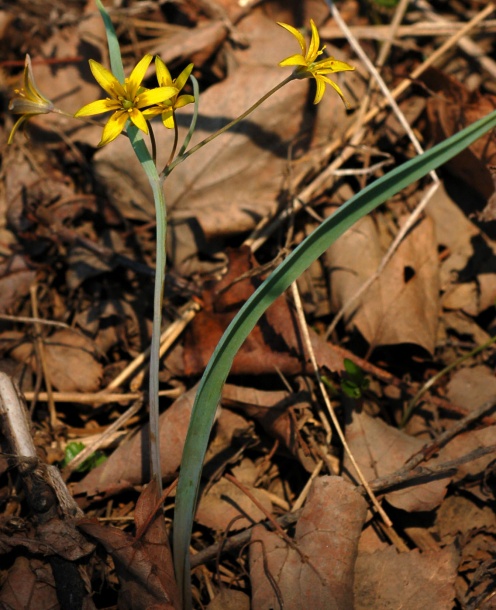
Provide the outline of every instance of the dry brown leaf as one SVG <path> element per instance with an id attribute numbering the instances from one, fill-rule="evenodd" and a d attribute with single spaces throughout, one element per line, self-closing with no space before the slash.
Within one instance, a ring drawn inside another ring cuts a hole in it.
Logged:
<path id="1" fill-rule="evenodd" d="M 92 341 L 81 334 L 71 329 L 63 329 L 55 332 L 44 340 L 44 349 L 46 366 L 52 386 L 60 391 L 71 392 L 94 392 L 99 389 L 102 375 L 102 366 L 96 359 L 94 355 L 94 346 Z M 24 343 L 11 350 L 12 357 L 19 361 L 29 362 L 34 371 L 38 371 L 39 364 L 33 355 L 33 344 Z"/>
<path id="2" fill-rule="evenodd" d="M 34 284 L 36 277 L 36 272 L 29 268 L 26 260 L 20 255 L 14 255 L 8 259 L 0 262 L 0 313 L 6 313 L 11 312 L 13 307 L 17 306 L 29 293 L 30 286 Z"/>
<path id="3" fill-rule="evenodd" d="M 197 375 L 203 372 L 224 331 L 239 309 L 254 291 L 261 279 L 253 277 L 256 266 L 248 249 L 243 247 L 236 251 L 228 250 L 229 260 L 228 272 L 221 280 L 205 290 L 202 295 L 204 306 L 186 330 L 184 352 L 185 374 L 190 375 Z M 277 369 L 284 374 L 297 374 L 306 369 L 312 370 L 308 358 L 302 358 L 302 346 L 297 319 L 294 311 L 287 302 L 285 297 L 281 296 L 271 306 L 257 324 L 236 355 L 231 370 L 231 374 L 273 374 Z M 341 370 L 343 360 L 332 348 L 329 344 L 310 329 L 311 341 L 318 364 L 332 371 Z M 240 281 L 235 281 L 244 274 L 252 275 Z"/>
<path id="4" fill-rule="evenodd" d="M 420 346 L 431 353 L 434 349 L 439 312 L 438 257 L 432 222 L 426 218 L 415 226 L 405 238 L 379 277 L 355 306 L 352 314 L 348 313 L 349 324 L 357 328 L 369 344 L 376 346 L 409 343 Z M 334 309 L 340 309 L 376 270 L 384 252 L 381 247 L 377 230 L 372 217 L 365 217 L 357 223 L 329 248 L 326 255 L 330 273 L 332 301 Z"/>
<path id="5" fill-rule="evenodd" d="M 464 535 L 471 530 L 481 529 L 489 531 L 496 532 L 496 515 L 490 506 L 479 506 L 473 501 L 463 496 L 457 495 L 447 497 L 440 507 L 437 513 L 436 520 L 437 531 L 442 542 L 447 543 L 452 542 L 454 538 L 460 534 Z"/>
<path id="6" fill-rule="evenodd" d="M 93 470 L 83 479 L 75 484 L 73 488 L 75 494 L 85 494 L 89 496 L 100 494 L 113 494 L 131 486 L 145 483 L 150 480 L 148 445 L 149 429 L 147 424 L 130 440 L 121 444 L 103 464 Z M 180 464 L 186 435 L 194 399 L 198 388 L 194 386 L 179 398 L 161 415 L 159 420 L 162 476 L 166 480 L 172 479 L 176 474 Z M 129 459 L 133 455 L 137 459 Z"/>
<path id="7" fill-rule="evenodd" d="M 402 608 L 413 610 L 435 609 L 440 610 L 452 610 L 454 604 L 457 561 L 456 553 L 449 547 L 438 552 L 420 553 L 416 550 L 405 553 L 398 553 L 393 547 L 370 554 L 360 554 L 356 562 L 355 577 L 355 610 L 378 610 Z"/>
<path id="8" fill-rule="evenodd" d="M 157 510 L 158 503 L 154 484 L 150 484 L 141 494 L 135 509 L 135 523 L 137 531 L 146 527 L 139 539 L 117 528 L 101 525 L 93 520 L 81 520 L 78 525 L 84 532 L 99 541 L 113 558 L 120 583 L 118 607 L 124 610 L 147 610 L 151 608 L 158 610 L 179 610 L 180 606 L 178 590 L 175 581 L 171 555 L 165 523 L 161 509 Z"/>
<path id="9" fill-rule="evenodd" d="M 453 374 L 447 386 L 448 398 L 453 403 L 462 406 L 467 409 L 473 410 L 479 407 L 484 403 L 496 397 L 496 380 L 493 370 L 488 367 L 480 365 L 480 366 L 461 368 Z"/>
<path id="10" fill-rule="evenodd" d="M 493 111 L 496 105 L 496 96 L 487 94 L 483 95 L 477 91 L 471 92 L 460 82 L 446 73 L 431 67 L 421 78 L 430 89 L 439 94 L 433 96 L 428 100 L 427 107 L 431 128 L 435 141 L 444 140 L 469 125 Z M 492 133 L 488 133 L 446 164 L 447 168 L 481 194 L 487 200 L 495 190 L 488 165 L 494 165 L 496 161 L 496 142 Z"/>
<path id="11" fill-rule="evenodd" d="M 376 418 L 363 413 L 353 413 L 352 423 L 346 428 L 346 438 L 352 453 L 366 479 L 371 480 L 394 472 L 400 468 L 408 459 L 425 445 L 425 441 L 412 437 Z M 450 479 L 446 478 L 392 492 L 386 495 L 388 502 L 398 508 L 408 511 L 429 511 L 440 505 L 445 495 Z M 349 476 L 356 480 L 356 473 L 348 458 L 345 456 L 344 467 Z"/>
<path id="12" fill-rule="evenodd" d="M 303 450 L 298 440 L 298 427 L 310 413 L 311 403 L 311 397 L 308 392 L 300 392 L 289 394 L 285 391 L 266 391 L 230 385 L 226 385 L 223 390 L 222 399 L 222 405 L 233 408 L 240 409 L 247 415 L 257 420 L 267 433 L 276 439 L 298 459 L 307 471 L 312 472 L 315 467 L 315 461 Z"/>
<path id="13" fill-rule="evenodd" d="M 196 520 L 201 524 L 217 531 L 235 531 L 246 528 L 265 519 L 267 515 L 258 508 L 246 494 L 231 482 L 223 478 L 211 487 L 201 496 L 196 515 Z M 272 514 L 272 503 L 263 489 L 256 489 L 247 484 L 242 483 L 265 509 L 267 513 Z"/>
<path id="14" fill-rule="evenodd" d="M 441 184 L 431 199 L 426 209 L 427 214 L 434 220 L 438 248 L 444 252 L 439 268 L 440 278 L 440 288 L 443 294 L 441 303 L 445 309 L 455 310 L 459 309 L 472 316 L 476 316 L 493 305 L 496 298 L 496 244 L 477 228 L 454 202 Z"/>
<path id="15" fill-rule="evenodd" d="M 48 565 L 37 559 L 30 559 L 20 556 L 15 559 L 14 565 L 9 569 L 7 577 L 2 583 L 0 594 L 0 606 L 6 609 L 41 610 L 58 610 L 60 607 L 56 592 L 52 571 Z"/>
<path id="16" fill-rule="evenodd" d="M 220 593 L 207 605 L 207 610 L 250 610 L 250 599 L 248 595 L 239 590 L 231 589 L 221 588 Z"/>
<path id="17" fill-rule="evenodd" d="M 353 608 L 353 576 L 359 535 L 366 516 L 366 502 L 354 487 L 341 478 L 324 476 L 314 480 L 304 509 L 296 527 L 295 541 L 306 560 L 276 534 L 260 526 L 255 527 L 252 534 L 250 549 L 250 575 L 252 583 L 252 610 L 267 610 L 279 607 L 282 601 L 286 610 L 300 610 L 307 607 L 318 609 L 337 610 Z M 277 583 L 277 591 L 270 581 Z"/>

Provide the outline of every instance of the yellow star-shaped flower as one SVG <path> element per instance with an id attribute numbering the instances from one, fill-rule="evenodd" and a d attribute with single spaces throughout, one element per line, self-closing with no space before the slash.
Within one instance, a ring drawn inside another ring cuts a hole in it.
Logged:
<path id="1" fill-rule="evenodd" d="M 311 18 L 310 23 L 312 33 L 310 43 L 308 47 L 303 35 L 296 28 L 284 23 L 278 22 L 278 25 L 284 28 L 296 37 L 301 47 L 302 53 L 293 55 L 280 62 L 279 66 L 296 66 L 295 75 L 299 78 L 308 78 L 313 77 L 316 81 L 317 88 L 314 100 L 314 104 L 318 104 L 321 100 L 324 94 L 326 84 L 332 86 L 340 96 L 346 107 L 350 107 L 339 86 L 325 75 L 344 71 L 355 70 L 354 67 L 342 61 L 337 60 L 333 57 L 330 57 L 316 61 L 317 57 L 323 53 L 325 46 L 319 49 L 320 43 L 320 37 L 316 25 Z"/>
<path id="2" fill-rule="evenodd" d="M 107 144 L 115 139 L 123 130 L 128 120 L 145 133 L 148 133 L 148 127 L 142 109 L 163 102 L 179 93 L 176 87 L 170 86 L 145 89 L 141 84 L 152 59 L 152 55 L 145 55 L 135 67 L 122 85 L 115 76 L 96 61 L 89 60 L 91 70 L 96 80 L 110 97 L 87 104 L 75 113 L 75 117 L 89 116 L 110 111 L 114 111 L 105 126 L 99 146 Z"/>
<path id="3" fill-rule="evenodd" d="M 14 125 L 10 133 L 8 140 L 8 145 L 12 142 L 16 132 L 23 123 L 33 116 L 41 114 L 46 114 L 55 110 L 53 103 L 41 94 L 36 85 L 32 68 L 30 56 L 26 55 L 22 87 L 14 90 L 14 96 L 9 104 L 9 109 L 15 114 L 21 115 Z"/>
<path id="4" fill-rule="evenodd" d="M 155 60 L 157 79 L 161 87 L 174 87 L 178 90 L 175 95 L 154 107 L 145 110 L 143 114 L 147 120 L 161 114 L 162 121 L 165 127 L 172 130 L 175 126 L 174 112 L 175 110 L 195 101 L 194 95 L 178 95 L 185 85 L 194 66 L 191 62 L 180 74 L 177 78 L 173 80 L 168 69 L 162 60 L 157 56 Z"/>

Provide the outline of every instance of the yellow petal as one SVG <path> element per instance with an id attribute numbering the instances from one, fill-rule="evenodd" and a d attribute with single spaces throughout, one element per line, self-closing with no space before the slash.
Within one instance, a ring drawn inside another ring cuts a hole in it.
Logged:
<path id="1" fill-rule="evenodd" d="M 109 143 L 115 139 L 122 132 L 129 117 L 128 113 L 124 111 L 118 111 L 112 115 L 105 126 L 103 131 L 101 140 L 98 146 L 101 147 Z"/>
<path id="2" fill-rule="evenodd" d="M 318 104 L 321 100 L 324 94 L 325 90 L 325 84 L 320 78 L 318 79 L 316 77 L 316 93 L 313 104 Z"/>
<path id="3" fill-rule="evenodd" d="M 29 117 L 29 115 L 23 115 L 17 120 L 12 129 L 9 136 L 7 144 L 9 145 L 12 143 L 14 136 L 17 131 L 25 121 L 27 121 Z"/>
<path id="4" fill-rule="evenodd" d="M 167 129 L 174 129 L 175 123 L 173 110 L 172 109 L 163 113 L 161 117 L 164 125 Z"/>
<path id="5" fill-rule="evenodd" d="M 140 60 L 131 73 L 130 77 L 127 81 L 127 87 L 128 99 L 132 100 L 135 98 L 138 91 L 145 76 L 147 70 L 154 56 L 147 54 Z"/>
<path id="6" fill-rule="evenodd" d="M 317 61 L 312 68 L 312 72 L 319 74 L 324 74 L 340 72 L 345 71 L 352 71 L 356 68 L 350 65 L 345 62 L 338 60 L 332 57 Z"/>
<path id="7" fill-rule="evenodd" d="M 316 26 L 313 20 L 310 18 L 310 23 L 312 32 L 311 39 L 308 51 L 306 55 L 306 59 L 308 63 L 313 63 L 319 54 L 320 37 Z"/>
<path id="8" fill-rule="evenodd" d="M 174 81 L 174 85 L 180 92 L 182 89 L 185 85 L 193 69 L 194 65 L 193 63 L 190 63 L 180 74 Z"/>
<path id="9" fill-rule="evenodd" d="M 133 108 L 129 113 L 129 117 L 133 123 L 137 128 L 141 130 L 148 135 L 148 126 L 145 119 L 143 115 L 137 108 Z"/>
<path id="10" fill-rule="evenodd" d="M 174 104 L 174 108 L 177 109 L 183 107 L 188 104 L 196 102 L 194 96 L 190 95 L 180 95 Z"/>
<path id="11" fill-rule="evenodd" d="M 146 120 L 150 120 L 157 116 L 163 112 L 163 108 L 160 106 L 153 106 L 153 107 L 143 110 L 142 113 Z"/>
<path id="12" fill-rule="evenodd" d="M 317 84 L 318 89 L 321 81 L 325 88 L 325 84 L 332 86 L 341 98 L 346 108 L 350 108 L 350 105 L 339 86 L 333 81 L 325 76 L 320 75 L 315 77 Z M 317 103 L 314 99 L 314 103 Z"/>
<path id="13" fill-rule="evenodd" d="M 33 101 L 23 97 L 14 97 L 10 102 L 8 108 L 15 114 L 31 114 L 29 115 L 50 113 L 53 109 L 53 104 L 50 102 Z"/>
<path id="14" fill-rule="evenodd" d="M 26 98 L 34 102 L 38 101 L 42 104 L 46 104 L 51 106 L 51 109 L 53 109 L 53 105 L 48 99 L 44 97 L 38 89 L 35 82 L 34 75 L 32 68 L 30 56 L 27 53 L 25 61 L 25 67 L 23 75 L 23 87 Z"/>
<path id="15" fill-rule="evenodd" d="M 307 66 L 307 62 L 305 58 L 302 54 L 298 54 L 289 57 L 280 62 L 279 61 L 279 66 L 283 67 L 288 66 Z"/>
<path id="16" fill-rule="evenodd" d="M 278 24 L 279 25 L 291 33 L 292 35 L 296 37 L 300 45 L 302 52 L 303 55 L 306 55 L 306 43 L 304 38 L 302 34 L 296 29 L 290 25 L 281 22 L 277 22 Z"/>
<path id="17" fill-rule="evenodd" d="M 115 76 L 102 65 L 94 60 L 90 59 L 89 62 L 91 71 L 95 79 L 99 84 L 112 98 L 116 99 L 118 96 L 125 97 L 126 92 Z"/>
<path id="18" fill-rule="evenodd" d="M 154 89 L 148 90 L 139 95 L 135 103 L 137 108 L 142 108 L 160 103 L 172 98 L 179 92 L 175 87 L 159 87 Z"/>
<path id="19" fill-rule="evenodd" d="M 172 86 L 173 84 L 171 75 L 164 62 L 157 56 L 155 62 L 157 77 L 158 82 L 161 87 L 168 86 Z"/>
<path id="20" fill-rule="evenodd" d="M 90 103 L 84 106 L 80 109 L 73 115 L 76 117 L 88 116 L 92 115 L 99 114 L 113 110 L 118 110 L 121 108 L 121 104 L 115 100 L 106 99 L 104 100 L 98 100 Z"/>

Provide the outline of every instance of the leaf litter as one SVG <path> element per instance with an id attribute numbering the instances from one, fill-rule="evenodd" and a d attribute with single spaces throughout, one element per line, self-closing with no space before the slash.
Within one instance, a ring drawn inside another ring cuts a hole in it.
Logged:
<path id="1" fill-rule="evenodd" d="M 388 527 L 366 503 L 355 469 L 324 414 L 292 298 L 282 297 L 266 313 L 238 355 L 219 407 L 207 457 L 192 546 L 194 600 L 197 607 L 314 608 L 490 608 L 495 591 L 494 448 L 494 345 L 471 357 L 469 353 L 494 335 L 496 284 L 493 167 L 495 163 L 494 135 L 486 136 L 440 171 L 441 183 L 368 290 L 355 299 L 356 292 L 376 271 L 391 245 L 431 186 L 424 182 L 406 190 L 347 232 L 298 282 L 315 355 L 352 453 L 394 526 Z M 44 521 L 38 508 L 30 510 L 38 488 L 17 483 L 24 475 L 12 443 L 2 441 L 1 604 L 13 608 L 56 608 L 64 598 L 63 575 L 69 579 L 82 607 L 179 608 L 168 546 L 174 490 L 157 513 L 149 480 L 145 409 L 132 411 L 119 433 L 104 440 L 104 433 L 132 404 L 103 400 L 112 390 L 140 397 L 146 386 L 146 362 L 128 367 L 146 350 L 151 336 L 154 215 L 149 189 L 124 138 L 96 151 L 101 129 L 58 116 L 37 118 L 9 149 L 6 145 L 12 118 L 4 111 L 0 211 L 0 369 L 11 372 L 28 396 L 33 437 L 41 464 L 59 464 L 69 442 L 90 439 L 105 451 L 106 461 L 89 472 L 67 474 L 66 486 L 85 513 L 84 519 L 65 518 L 57 493 L 52 520 Z M 202 92 L 196 142 L 230 120 L 285 76 L 276 63 L 295 51 L 275 20 L 303 26 L 311 17 L 329 33 L 328 50 L 359 68 L 340 83 L 353 107 L 348 116 L 332 94 L 314 108 L 312 82 L 292 83 L 238 127 L 178 167 L 165 185 L 170 224 L 164 326 L 176 324 L 192 297 L 201 309 L 164 353 L 160 375 L 164 393 L 160 423 L 164 482 L 175 482 L 197 382 L 226 325 L 277 261 L 341 203 L 387 169 L 384 159 L 398 163 L 415 153 L 395 114 L 386 111 L 363 123 L 359 117 L 370 79 L 321 2 L 251 3 L 211 0 L 178 4 L 132 2 L 112 14 L 128 66 L 145 52 L 159 53 L 174 73 L 193 60 Z M 47 7 L 22 1 L 3 9 L 1 90 L 5 109 L 27 51 L 32 57 L 38 86 L 68 111 L 100 96 L 87 68 L 89 57 L 108 63 L 103 29 L 93 1 Z M 466 35 L 476 46 L 470 61 L 455 45 L 410 86 L 397 101 L 425 148 L 494 109 L 494 14 Z M 452 1 L 408 6 L 382 74 L 392 90 L 455 32 L 419 34 L 436 13 L 453 28 L 480 12 L 480 2 Z M 369 57 L 374 58 L 400 4 L 344 0 L 338 8 Z M 356 361 L 369 381 L 353 399 L 341 389 L 345 358 Z M 424 393 L 407 423 L 401 421 L 409 400 L 436 374 L 465 354 L 469 356 Z M 290 213 L 299 193 L 308 187 L 313 195 L 298 213 Z M 158 151 L 168 151 L 171 134 L 157 130 Z M 190 110 L 178 112 L 180 135 L 188 128 Z M 339 325 L 328 330 L 341 308 L 345 313 Z M 352 125 L 356 131 L 352 146 L 346 146 Z"/>

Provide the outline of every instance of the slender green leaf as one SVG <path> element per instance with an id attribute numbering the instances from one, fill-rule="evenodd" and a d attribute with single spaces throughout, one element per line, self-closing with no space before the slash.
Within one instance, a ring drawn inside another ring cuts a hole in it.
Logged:
<path id="1" fill-rule="evenodd" d="M 114 76 L 118 79 L 121 84 L 123 84 L 125 79 L 122 59 L 118 39 L 109 15 L 101 0 L 96 0 L 96 4 L 101 14 L 105 27 L 109 51 L 111 70 Z"/>
<path id="2" fill-rule="evenodd" d="M 216 409 L 221 396 L 222 388 L 238 350 L 263 313 L 332 243 L 358 220 L 404 188 L 446 162 L 487 132 L 496 126 L 496 111 L 446 140 L 393 170 L 365 188 L 341 207 L 300 244 L 257 290 L 244 305 L 233 320 L 221 339 L 202 377 L 195 401 L 184 449 L 176 498 L 173 539 L 174 543 L 174 561 L 177 578 L 185 608 L 191 608 L 189 546 L 203 462 Z"/>

